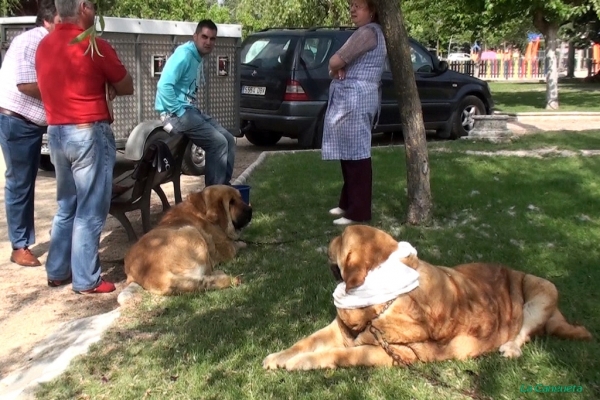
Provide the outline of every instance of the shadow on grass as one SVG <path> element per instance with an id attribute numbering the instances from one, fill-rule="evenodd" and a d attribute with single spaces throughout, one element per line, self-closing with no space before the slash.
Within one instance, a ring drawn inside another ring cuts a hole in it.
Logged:
<path id="1" fill-rule="evenodd" d="M 390 398 L 465 398 L 453 389 L 433 387 L 421 374 L 435 375 L 453 388 L 474 389 L 487 398 L 537 398 L 539 393 L 521 393 L 520 386 L 582 385 L 584 392 L 568 398 L 599 398 L 600 349 L 594 344 L 547 338 L 537 339 L 525 346 L 523 358 L 508 361 L 495 353 L 463 362 L 450 361 L 416 366 L 412 369 L 394 368 L 372 369 L 361 368 L 297 373 L 263 371 L 260 364 L 266 355 L 285 348 L 329 323 L 336 313 L 330 297 L 335 285 L 328 271 L 325 247 L 343 229 L 332 226 L 327 210 L 336 204 L 342 181 L 338 163 L 322 163 L 317 153 L 270 157 L 250 180 L 255 218 L 243 237 L 252 244 L 233 262 L 223 267 L 230 274 L 243 274 L 244 284 L 237 288 L 199 295 L 159 299 L 149 297 L 133 311 L 134 319 L 125 318 L 90 355 L 73 366 L 63 377 L 41 389 L 41 398 L 70 398 L 82 395 L 122 399 L 143 397 L 223 399 L 256 398 L 347 398 L 351 399 Z M 432 184 L 435 207 L 435 225 L 428 227 L 412 227 L 402 224 L 406 208 L 404 150 L 400 148 L 374 152 L 374 225 L 391 233 L 399 240 L 408 240 L 418 249 L 420 258 L 439 265 L 452 265 L 478 259 L 499 262 L 552 280 L 560 290 L 560 308 L 570 322 L 579 320 L 596 336 L 600 330 L 599 296 L 597 291 L 600 230 L 597 205 L 600 192 L 596 178 L 600 170 L 600 159 L 585 158 L 535 160 L 467 156 L 453 153 L 431 154 Z"/>

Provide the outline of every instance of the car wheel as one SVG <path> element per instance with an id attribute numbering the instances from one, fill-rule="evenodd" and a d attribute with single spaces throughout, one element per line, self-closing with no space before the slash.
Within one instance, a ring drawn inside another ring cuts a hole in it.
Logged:
<path id="1" fill-rule="evenodd" d="M 259 132 L 255 130 L 250 130 L 245 132 L 245 136 L 248 141 L 252 144 L 258 146 L 272 146 L 278 143 L 282 136 L 283 135 L 272 132 Z"/>
<path id="2" fill-rule="evenodd" d="M 188 145 L 184 154 L 184 158 L 182 164 L 182 172 L 187 175 L 195 176 L 199 176 L 204 174 L 205 170 L 205 153 L 203 149 L 197 146 L 190 141 Z"/>
<path id="3" fill-rule="evenodd" d="M 467 136 L 474 126 L 474 115 L 481 115 L 485 114 L 485 107 L 482 101 L 476 96 L 471 95 L 465 97 L 459 104 L 459 106 L 456 111 L 455 116 L 454 125 L 452 129 L 451 136 L 454 140 L 464 136 Z"/>
<path id="4" fill-rule="evenodd" d="M 41 155 L 40 158 L 39 169 L 46 171 L 51 172 L 55 171 L 55 167 L 52 163 L 49 155 Z"/>

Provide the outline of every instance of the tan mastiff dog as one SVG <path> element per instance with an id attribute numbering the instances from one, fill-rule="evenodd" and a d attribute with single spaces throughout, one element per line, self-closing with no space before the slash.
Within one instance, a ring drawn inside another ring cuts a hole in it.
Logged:
<path id="1" fill-rule="evenodd" d="M 333 239 L 329 247 L 329 257 L 333 274 L 342 282 L 333 294 L 338 316 L 330 325 L 301 340 L 288 349 L 268 356 L 263 363 L 263 368 L 295 370 L 360 366 L 387 366 L 454 359 L 460 360 L 498 350 L 505 357 L 520 357 L 522 345 L 534 335 L 547 334 L 567 339 L 591 340 L 591 335 L 583 326 L 574 326 L 567 322 L 557 307 L 558 293 L 555 285 L 544 279 L 499 265 L 480 263 L 465 264 L 450 268 L 432 265 L 419 259 L 414 248 L 405 242 L 398 242 L 387 233 L 368 226 L 355 225 L 347 227 L 341 235 Z"/>
<path id="2" fill-rule="evenodd" d="M 252 209 L 243 202 L 240 192 L 231 186 L 215 185 L 206 188 L 200 192 L 190 194 L 183 202 L 168 210 L 156 227 L 147 233 L 132 246 L 125 258 L 124 265 L 128 283 L 136 283 L 152 293 L 163 295 L 172 295 L 185 292 L 194 292 L 213 289 L 223 289 L 239 283 L 239 280 L 214 269 L 217 264 L 234 258 L 239 248 L 244 246 L 238 240 L 238 231 L 251 221 Z"/>

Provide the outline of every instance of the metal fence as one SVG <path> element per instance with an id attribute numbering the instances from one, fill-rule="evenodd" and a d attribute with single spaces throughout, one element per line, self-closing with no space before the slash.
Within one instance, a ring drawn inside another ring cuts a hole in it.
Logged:
<path id="1" fill-rule="evenodd" d="M 478 62 L 472 61 L 452 61 L 448 63 L 451 70 L 485 79 L 545 79 L 548 68 L 548 64 L 546 58 L 540 58 L 532 60 L 528 60 L 524 58 L 516 58 L 509 60 L 483 60 Z M 596 62 L 591 59 L 585 59 L 582 65 L 577 69 L 586 71 L 588 76 L 595 75 L 600 69 L 600 63 Z M 566 65 L 559 66 L 559 70 L 566 70 Z"/>

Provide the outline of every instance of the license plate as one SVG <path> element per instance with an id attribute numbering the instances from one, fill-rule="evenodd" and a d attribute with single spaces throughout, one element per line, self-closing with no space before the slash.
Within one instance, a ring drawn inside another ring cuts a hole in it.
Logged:
<path id="1" fill-rule="evenodd" d="M 49 155 L 50 153 L 48 144 L 42 144 L 41 150 L 41 154 L 44 155 Z"/>
<path id="2" fill-rule="evenodd" d="M 242 94 L 255 95 L 265 95 L 266 91 L 266 87 L 246 86 L 242 86 Z"/>

